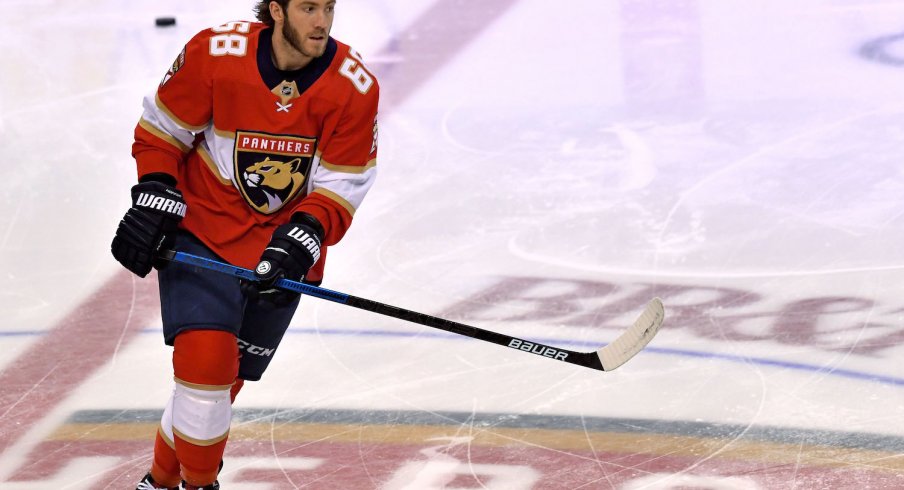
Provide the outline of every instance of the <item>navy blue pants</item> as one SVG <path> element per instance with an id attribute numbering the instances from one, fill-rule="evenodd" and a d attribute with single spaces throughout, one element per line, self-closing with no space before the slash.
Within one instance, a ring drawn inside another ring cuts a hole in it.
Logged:
<path id="1" fill-rule="evenodd" d="M 269 364 L 298 306 L 298 299 L 286 307 L 271 309 L 260 308 L 255 302 L 249 302 L 240 289 L 240 279 L 231 276 L 181 263 L 172 263 L 158 272 L 164 337 L 165 344 L 172 346 L 176 335 L 185 330 L 199 329 L 220 330 L 231 332 L 237 336 L 240 353 L 239 378 L 250 381 L 258 381 Z M 175 250 L 221 261 L 221 259 L 196 238 L 181 230 L 175 241 Z"/>

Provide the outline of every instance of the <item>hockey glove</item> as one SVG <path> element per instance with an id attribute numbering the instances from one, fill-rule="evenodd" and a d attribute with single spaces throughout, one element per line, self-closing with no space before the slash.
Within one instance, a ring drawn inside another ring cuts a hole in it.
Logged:
<path id="1" fill-rule="evenodd" d="M 140 277 L 145 277 L 154 266 L 159 269 L 166 265 L 167 261 L 157 258 L 160 250 L 172 247 L 178 224 L 185 215 L 186 207 L 181 192 L 171 185 L 160 181 L 148 180 L 133 186 L 131 191 L 133 203 L 119 224 L 111 245 L 112 254 L 124 267 Z"/>
<path id="2" fill-rule="evenodd" d="M 319 260 L 322 235 L 322 229 L 317 221 L 310 222 L 314 218 L 308 216 L 308 220 L 281 225 L 275 230 L 269 243 L 265 249 L 255 270 L 257 281 L 243 283 L 243 290 L 250 301 L 255 301 L 266 308 L 271 308 L 287 306 L 297 299 L 298 293 L 277 288 L 274 284 L 281 278 L 300 281 L 312 266 Z"/>

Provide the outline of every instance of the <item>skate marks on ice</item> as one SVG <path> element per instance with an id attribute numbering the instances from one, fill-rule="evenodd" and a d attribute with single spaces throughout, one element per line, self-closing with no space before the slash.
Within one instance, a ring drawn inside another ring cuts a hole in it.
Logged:
<path id="1" fill-rule="evenodd" d="M 858 484 L 866 488 L 891 488 L 904 482 L 904 437 L 835 431 L 808 430 L 660 420 L 454 412 L 237 409 L 221 482 L 232 488 L 378 488 L 389 490 L 460 488 L 521 489 L 544 488 L 667 488 L 668 484 L 719 484 L 718 488 L 768 489 L 794 482 L 801 488 L 835 488 Z M 134 483 L 147 469 L 147 442 L 159 423 L 159 410 L 78 410 L 30 453 L 27 462 L 3 487 L 20 490 L 44 488 L 62 481 L 109 481 L 112 489 Z"/>

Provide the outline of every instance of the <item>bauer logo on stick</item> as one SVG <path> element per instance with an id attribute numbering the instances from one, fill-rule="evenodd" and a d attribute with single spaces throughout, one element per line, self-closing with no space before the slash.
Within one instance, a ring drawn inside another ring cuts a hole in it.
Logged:
<path id="1" fill-rule="evenodd" d="M 525 341 L 518 339 L 513 339 L 509 342 L 508 347 L 559 360 L 565 360 L 568 355 L 566 352 L 550 347 L 542 345 L 537 345 L 531 342 Z"/>

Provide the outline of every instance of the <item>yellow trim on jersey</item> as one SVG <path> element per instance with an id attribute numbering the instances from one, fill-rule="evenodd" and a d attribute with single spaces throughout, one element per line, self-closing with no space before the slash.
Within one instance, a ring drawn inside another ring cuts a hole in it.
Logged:
<path id="1" fill-rule="evenodd" d="M 189 124 L 185 122 L 179 118 L 167 107 L 165 105 L 159 97 L 159 93 L 155 95 L 155 102 L 158 108 L 181 127 L 185 129 L 190 131 L 197 132 L 201 131 L 206 128 L 206 125 L 198 126 Z"/>
<path id="2" fill-rule="evenodd" d="M 204 147 L 203 145 L 198 145 L 198 154 L 208 167 L 212 174 L 218 179 L 221 184 L 226 185 L 232 185 L 232 182 L 222 177 L 218 167 L 214 161 L 213 158 Z"/>
<path id="3" fill-rule="evenodd" d="M 335 202 L 345 209 L 351 216 L 354 216 L 356 210 L 349 202 L 339 195 L 327 189 L 323 188 L 316 188 L 312 193 L 319 194 Z"/>
<path id="4" fill-rule="evenodd" d="M 213 128 L 214 132 L 217 136 L 232 140 L 234 141 L 236 136 L 236 132 L 232 132 L 218 129 L 214 126 Z"/>
<path id="5" fill-rule="evenodd" d="M 177 435 L 181 439 L 194 445 L 205 447 L 214 445 L 226 439 L 229 434 L 228 430 L 223 434 L 214 438 L 205 440 L 196 439 L 186 435 L 174 427 L 173 429 L 174 435 Z"/>
<path id="6" fill-rule="evenodd" d="M 171 441 L 161 423 L 158 427 L 158 433 L 167 445 L 171 448 L 175 450 L 175 445 L 173 441 Z"/>
<path id="7" fill-rule="evenodd" d="M 191 148 L 185 145 L 180 141 L 171 135 L 159 129 L 144 118 L 139 121 L 138 125 L 148 132 L 176 148 L 183 153 L 187 153 Z"/>
<path id="8" fill-rule="evenodd" d="M 341 173 L 361 174 L 376 166 L 376 159 L 372 159 L 363 166 L 339 165 L 332 164 L 320 158 L 319 164 L 328 170 Z"/>
<path id="9" fill-rule="evenodd" d="M 198 384 L 189 382 L 182 380 L 177 377 L 173 377 L 175 382 L 189 388 L 204 391 L 228 391 L 232 388 L 232 384 L 224 385 L 214 385 Z"/>

